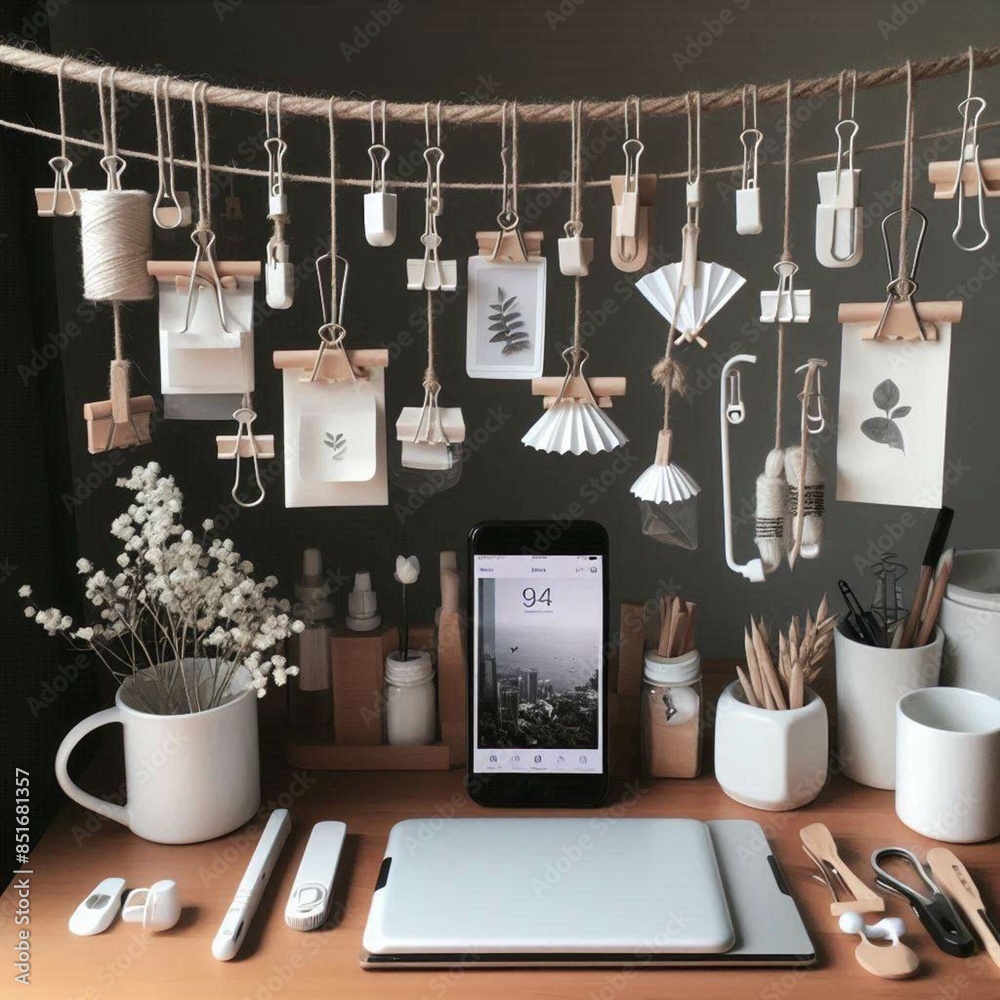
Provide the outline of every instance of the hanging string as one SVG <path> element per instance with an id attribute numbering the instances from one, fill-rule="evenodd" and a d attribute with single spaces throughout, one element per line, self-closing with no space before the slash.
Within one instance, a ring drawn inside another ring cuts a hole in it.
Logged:
<path id="1" fill-rule="evenodd" d="M 97 84 L 102 137 L 105 157 L 117 156 L 117 104 L 115 86 L 116 67 L 101 67 Z M 105 97 L 105 86 L 109 92 Z M 107 83 L 104 82 L 107 74 Z"/>
<path id="2" fill-rule="evenodd" d="M 64 97 L 64 68 L 68 57 L 64 55 L 60 60 L 58 66 L 57 75 L 58 106 L 60 134 L 60 155 L 63 160 L 67 160 L 67 140 L 66 113 Z"/>
<path id="3" fill-rule="evenodd" d="M 194 90 L 192 96 L 192 117 L 194 140 L 198 214 L 197 231 L 211 231 L 211 167 L 209 141 L 208 105 L 204 95 L 208 85 L 202 82 Z"/>
<path id="4" fill-rule="evenodd" d="M 742 131 L 746 132 L 748 128 L 757 130 L 757 87 L 753 84 L 743 85 L 741 98 L 742 114 Z"/>
<path id="5" fill-rule="evenodd" d="M 123 342 L 123 336 L 120 309 L 120 302 L 117 300 L 112 301 L 113 319 L 115 361 L 120 362 L 124 361 Z"/>
<path id="6" fill-rule="evenodd" d="M 570 184 L 570 208 L 569 219 L 564 227 L 567 236 L 572 237 L 579 236 L 583 230 L 581 215 L 583 186 L 582 167 L 582 101 L 573 101 L 571 107 L 571 161 Z"/>
<path id="7" fill-rule="evenodd" d="M 912 211 L 912 170 L 913 136 L 915 113 L 915 88 L 913 83 L 911 63 L 908 59 L 906 65 L 907 69 L 906 104 L 906 116 L 903 145 L 903 168 L 900 213 L 900 239 L 897 269 L 897 281 L 902 285 L 908 282 L 910 273 L 909 260 L 908 235 Z"/>
<path id="8" fill-rule="evenodd" d="M 791 199 L 792 187 L 791 183 L 792 147 L 792 88 L 790 79 L 786 84 L 784 188 L 783 243 L 781 262 L 792 262 L 791 245 Z M 782 440 L 783 397 L 783 389 L 785 377 L 785 323 L 779 321 L 777 329 L 776 396 L 774 450 L 780 449 Z"/>
<path id="9" fill-rule="evenodd" d="M 335 114 L 335 106 L 332 98 L 328 104 L 329 154 L 330 222 L 330 245 L 329 252 L 331 266 L 329 323 L 338 324 L 337 251 L 337 223 L 336 192 L 337 176 Z"/>
<path id="10" fill-rule="evenodd" d="M 844 97 L 846 82 L 849 76 L 851 81 L 851 85 L 849 112 L 846 117 L 853 120 L 855 116 L 857 81 L 857 70 L 842 70 L 839 77 L 838 84 L 838 121 L 845 120 L 845 111 Z"/>

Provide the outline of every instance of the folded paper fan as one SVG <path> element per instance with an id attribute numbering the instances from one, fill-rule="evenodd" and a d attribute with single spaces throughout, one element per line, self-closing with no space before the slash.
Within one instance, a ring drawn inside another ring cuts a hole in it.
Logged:
<path id="1" fill-rule="evenodd" d="M 682 262 L 666 265 L 646 275 L 637 282 L 637 287 L 644 296 L 668 322 L 673 321 L 677 309 L 676 328 L 682 340 L 697 340 L 704 347 L 706 342 L 699 336 L 702 329 L 745 283 L 745 279 L 734 270 L 713 262 L 700 261 L 696 262 L 696 277 L 694 285 L 682 285 Z"/>
<path id="2" fill-rule="evenodd" d="M 564 397 L 548 408 L 523 437 L 522 443 L 537 450 L 551 453 L 580 455 L 584 452 L 594 454 L 611 451 L 627 442 L 628 438 L 596 404 L 588 399 Z"/>
<path id="3" fill-rule="evenodd" d="M 656 503 L 675 503 L 695 497 L 700 491 L 700 487 L 694 479 L 677 464 L 659 465 L 654 463 L 645 469 L 631 486 L 630 492 L 641 500 Z"/>

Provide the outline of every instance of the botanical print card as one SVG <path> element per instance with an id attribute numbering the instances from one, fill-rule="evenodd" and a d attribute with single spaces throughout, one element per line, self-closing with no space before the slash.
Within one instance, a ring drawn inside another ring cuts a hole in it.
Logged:
<path id="1" fill-rule="evenodd" d="M 925 341 L 863 340 L 870 323 L 845 323 L 843 329 L 837 457 L 837 500 L 932 508 L 942 506 L 950 354 L 951 323 L 937 323 L 938 339 Z"/>
<path id="2" fill-rule="evenodd" d="M 467 373 L 472 378 L 507 379 L 531 379 L 542 375 L 544 356 L 546 260 L 541 257 L 518 263 L 501 263 L 482 256 L 469 258 L 468 272 Z"/>

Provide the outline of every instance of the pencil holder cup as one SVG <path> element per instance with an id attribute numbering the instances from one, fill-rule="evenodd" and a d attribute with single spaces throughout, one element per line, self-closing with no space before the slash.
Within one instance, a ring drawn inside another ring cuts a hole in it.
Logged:
<path id="1" fill-rule="evenodd" d="M 826 782 L 828 763 L 828 718 L 824 701 L 811 689 L 806 687 L 803 708 L 784 710 L 760 708 L 747 704 L 739 681 L 735 681 L 724 690 L 718 702 L 715 724 L 715 774 L 721 789 L 735 801 L 761 810 L 784 811 L 801 807 L 816 798 Z"/>
<path id="2" fill-rule="evenodd" d="M 941 666 L 944 637 L 940 628 L 936 629 L 932 642 L 922 647 L 898 649 L 866 645 L 849 638 L 838 628 L 834 635 L 837 702 L 838 762 L 841 772 L 853 781 L 872 787 L 891 790 L 895 788 L 896 722 L 896 705 L 900 698 L 912 691 L 938 685 Z"/>

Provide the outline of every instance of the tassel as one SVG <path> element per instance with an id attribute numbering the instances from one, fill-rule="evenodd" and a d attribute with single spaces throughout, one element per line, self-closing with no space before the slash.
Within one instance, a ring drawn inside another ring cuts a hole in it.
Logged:
<path id="1" fill-rule="evenodd" d="M 814 450 L 807 447 L 804 485 L 801 491 L 799 481 L 802 454 L 800 445 L 786 449 L 784 469 L 789 488 L 789 507 L 792 530 L 790 555 L 795 552 L 804 559 L 813 559 L 819 557 L 823 535 L 823 518 L 825 502 L 825 490 L 823 468 Z M 803 495 L 804 510 L 800 539 L 798 533 L 800 492 Z"/>
<path id="2" fill-rule="evenodd" d="M 758 547 L 765 574 L 770 574 L 780 566 L 786 550 L 785 540 L 788 534 L 788 484 L 785 478 L 785 465 L 784 452 L 780 449 L 773 449 L 767 456 L 764 472 L 758 477 L 756 484 L 756 510 L 755 541 Z"/>

